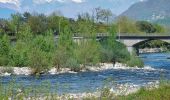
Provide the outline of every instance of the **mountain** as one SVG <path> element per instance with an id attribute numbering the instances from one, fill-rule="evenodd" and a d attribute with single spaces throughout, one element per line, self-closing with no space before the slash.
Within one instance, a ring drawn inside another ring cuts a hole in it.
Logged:
<path id="1" fill-rule="evenodd" d="M 126 16 L 133 19 L 137 20 L 141 20 L 154 21 L 167 18 L 170 17 L 170 0 L 145 0 L 134 4 L 127 10 L 120 15 L 121 16 Z"/>

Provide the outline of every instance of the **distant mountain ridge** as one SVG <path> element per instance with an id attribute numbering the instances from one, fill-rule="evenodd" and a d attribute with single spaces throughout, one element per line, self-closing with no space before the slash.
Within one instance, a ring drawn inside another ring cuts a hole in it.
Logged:
<path id="1" fill-rule="evenodd" d="M 126 16 L 133 19 L 138 20 L 142 20 L 153 21 L 160 20 L 170 17 L 170 0 L 144 0 L 146 1 L 139 2 L 134 4 L 127 10 L 120 15 L 121 16 Z"/>

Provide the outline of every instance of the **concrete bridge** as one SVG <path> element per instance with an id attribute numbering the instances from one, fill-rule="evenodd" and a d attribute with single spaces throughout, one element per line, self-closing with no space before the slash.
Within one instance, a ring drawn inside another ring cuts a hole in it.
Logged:
<path id="1" fill-rule="evenodd" d="M 167 35 L 162 36 L 160 35 L 161 36 L 157 35 L 146 35 L 138 36 L 130 35 L 132 36 L 128 35 L 119 35 L 121 36 L 116 36 L 116 40 L 119 42 L 123 43 L 127 48 L 130 53 L 135 49 L 137 54 L 139 53 L 139 45 L 143 44 L 152 40 L 160 40 L 166 42 L 170 44 L 170 34 L 169 36 Z M 99 35 L 95 38 L 97 38 L 97 40 L 101 40 L 106 39 L 110 36 L 106 35 Z M 91 37 L 73 37 L 74 39 L 74 41 L 81 41 L 81 39 L 86 39 Z"/>
<path id="2" fill-rule="evenodd" d="M 152 40 L 160 40 L 165 42 L 170 43 L 170 36 L 153 36 L 149 35 L 151 36 L 119 36 L 115 37 L 118 39 L 116 40 L 124 44 L 124 46 L 125 44 L 129 52 L 131 52 L 135 49 L 137 52 L 138 55 L 139 51 L 139 45 L 143 44 Z"/>

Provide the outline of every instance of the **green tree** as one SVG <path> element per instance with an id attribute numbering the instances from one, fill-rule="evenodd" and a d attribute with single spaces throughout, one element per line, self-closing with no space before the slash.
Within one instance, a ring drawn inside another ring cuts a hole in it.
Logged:
<path id="1" fill-rule="evenodd" d="M 29 61 L 28 59 L 29 63 L 29 66 L 34 69 L 33 75 L 34 74 L 39 74 L 43 73 L 47 68 L 48 70 L 49 63 L 47 57 L 47 53 L 41 50 L 40 48 L 34 47 L 34 49 L 33 47 L 29 53 L 28 57 Z"/>
<path id="2" fill-rule="evenodd" d="M 77 55 L 77 58 L 80 64 L 83 64 L 84 66 L 89 64 L 92 65 L 96 64 L 100 62 L 100 45 L 101 44 L 97 43 L 96 39 L 88 39 L 80 42 L 76 51 Z"/>
<path id="3" fill-rule="evenodd" d="M 61 19 L 60 21 L 60 16 L 56 15 L 50 15 L 48 18 L 48 29 L 52 29 L 50 30 L 54 31 L 54 33 L 58 34 L 59 32 L 59 27 L 60 23 Z"/>
<path id="4" fill-rule="evenodd" d="M 118 18 L 116 24 L 117 28 L 117 32 L 122 33 L 132 33 L 130 34 L 135 33 L 139 33 L 139 32 L 136 26 L 134 21 L 132 20 L 131 20 L 125 16 L 122 16 Z"/>
<path id="5" fill-rule="evenodd" d="M 163 26 L 156 24 L 154 24 L 154 26 L 156 30 L 157 33 L 165 33 L 165 28 Z"/>
<path id="6" fill-rule="evenodd" d="M 28 22 L 28 20 L 32 15 L 28 12 L 24 12 L 23 14 L 23 18 L 26 23 Z"/>
<path id="7" fill-rule="evenodd" d="M 29 48 L 29 44 L 27 44 L 27 43 L 20 40 L 17 40 L 16 44 L 11 48 L 9 55 L 9 61 L 10 59 L 9 64 L 10 66 L 23 67 L 29 66 L 28 65 L 28 56 Z"/>
<path id="8" fill-rule="evenodd" d="M 9 57 L 10 47 L 10 41 L 8 36 L 7 35 L 3 35 L 0 39 L 0 65 L 7 65 L 9 61 Z"/>
<path id="9" fill-rule="evenodd" d="M 108 24 L 109 20 L 112 16 L 113 15 L 111 11 L 112 10 L 107 9 L 103 9 L 100 7 L 98 7 L 94 9 L 94 14 L 95 12 L 94 16 L 95 14 L 95 18 L 97 22 L 104 22 Z"/>
<path id="10" fill-rule="evenodd" d="M 19 13 L 15 13 L 17 14 L 13 14 L 11 15 L 12 19 L 11 22 L 11 26 L 13 29 L 16 35 L 18 33 L 20 29 L 23 22 L 23 18 L 21 14 Z"/>
<path id="11" fill-rule="evenodd" d="M 29 52 L 31 47 L 31 43 L 33 39 L 33 35 L 28 25 L 27 24 L 23 24 L 23 26 L 21 27 L 23 27 L 16 35 L 17 40 L 15 44 L 12 46 L 11 47 L 10 54 L 9 52 L 10 56 L 9 56 L 10 58 L 9 65 L 13 66 L 22 67 L 28 66 L 28 52 Z"/>
<path id="12" fill-rule="evenodd" d="M 30 40 L 31 42 L 33 38 L 33 32 L 32 34 L 31 29 L 28 24 L 24 24 L 23 23 L 22 28 L 16 35 L 16 39 L 19 40 L 20 40 L 29 44 Z"/>
<path id="13" fill-rule="evenodd" d="M 42 14 L 37 14 L 39 15 L 34 15 L 33 17 L 33 14 L 30 18 L 29 16 L 28 23 L 31 29 L 34 34 L 43 34 L 46 30 L 47 32 L 47 20 L 46 16 Z"/>
<path id="14" fill-rule="evenodd" d="M 54 58 L 54 66 L 55 66 L 59 69 L 61 67 L 68 67 L 67 64 L 68 66 L 68 62 L 71 56 L 72 58 L 74 55 L 73 56 L 74 48 L 75 45 L 72 37 L 73 36 L 71 32 L 70 31 L 69 27 L 65 27 L 64 30 L 64 32 L 60 33 L 59 38 L 57 42 L 58 42 L 57 45 L 57 47 Z"/>
<path id="15" fill-rule="evenodd" d="M 124 62 L 128 60 L 129 60 L 130 55 L 126 48 L 126 46 L 124 46 L 124 45 L 120 43 L 115 40 L 115 30 L 116 30 L 113 24 L 112 26 L 109 30 L 110 37 L 102 41 L 101 42 L 102 47 L 101 50 L 101 56 L 102 56 L 101 58 L 102 62 L 114 62 L 112 63 L 119 62 Z"/>
<path id="16" fill-rule="evenodd" d="M 150 33 L 155 33 L 156 31 L 156 29 L 153 24 L 150 23 L 146 21 L 138 21 L 137 20 L 136 25 L 141 32 Z"/>
<path id="17" fill-rule="evenodd" d="M 53 61 L 53 54 L 55 51 L 56 47 L 55 46 L 55 42 L 54 38 L 53 33 L 52 31 L 48 31 L 43 34 L 45 35 L 39 35 L 35 37 L 32 41 L 31 46 L 31 48 L 35 48 L 35 47 L 39 49 L 41 53 L 42 51 L 43 53 L 42 54 L 46 53 L 45 54 L 46 56 L 46 60 L 48 61 L 48 66 L 45 67 L 51 67 L 53 62 L 52 59 Z"/>

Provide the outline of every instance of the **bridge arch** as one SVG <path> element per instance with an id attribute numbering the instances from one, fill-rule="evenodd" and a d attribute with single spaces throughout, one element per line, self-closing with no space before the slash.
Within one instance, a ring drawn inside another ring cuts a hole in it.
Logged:
<path id="1" fill-rule="evenodd" d="M 145 46 L 143 47 L 140 46 L 142 45 L 146 45 L 146 47 L 148 46 L 148 42 L 154 41 L 155 40 L 163 42 L 165 45 L 170 45 L 170 40 L 166 39 L 156 39 L 152 38 L 154 39 L 147 39 L 134 42 L 130 43 L 132 44 L 129 46 L 133 48 L 130 48 L 134 50 L 135 48 L 136 53 L 139 54 L 139 50 L 140 48 L 144 48 Z"/>

